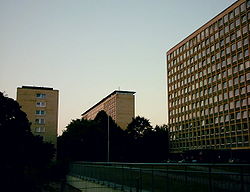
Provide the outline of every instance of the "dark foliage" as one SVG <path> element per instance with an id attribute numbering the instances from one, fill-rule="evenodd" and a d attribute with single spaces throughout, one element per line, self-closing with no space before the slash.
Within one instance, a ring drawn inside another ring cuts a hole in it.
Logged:
<path id="1" fill-rule="evenodd" d="M 21 108 L 17 102 L 10 98 L 6 97 L 0 91 L 0 151 L 1 155 L 0 162 L 2 167 L 1 171 L 2 171 L 3 178 L 1 181 L 2 183 L 1 188 L 7 187 L 7 191 L 16 191 L 18 188 L 18 191 L 38 191 L 41 189 L 41 185 L 46 182 L 46 175 L 50 162 L 54 155 L 55 151 L 54 146 L 49 143 L 44 143 L 41 137 L 32 135 L 30 128 L 30 124 L 27 118 L 25 113 L 19 108 Z"/>
<path id="2" fill-rule="evenodd" d="M 167 159 L 168 157 L 168 149 L 169 145 L 168 130 L 166 125 L 160 126 L 162 127 L 156 126 L 154 129 L 151 125 L 148 119 L 146 119 L 143 117 L 137 116 L 135 119 L 134 117 L 132 121 L 128 126 L 128 127 L 126 131 L 128 135 L 129 142 L 129 146 L 128 155 L 129 161 L 144 162 L 159 162 Z"/>
<path id="3" fill-rule="evenodd" d="M 58 138 L 58 157 L 60 160 L 75 161 L 83 160 L 86 161 L 107 161 L 107 157 L 108 143 L 107 144 L 108 136 L 108 116 L 104 111 L 100 111 L 96 117 L 95 120 L 91 121 L 82 119 L 73 120 L 67 127 L 66 131 Z M 121 161 L 123 157 L 124 151 L 123 153 L 125 135 L 123 130 L 115 124 L 115 122 L 109 116 L 109 128 L 110 136 L 109 134 L 110 144 L 110 161 Z"/>
<path id="4" fill-rule="evenodd" d="M 161 127 L 158 126 L 154 128 L 151 126 L 149 120 L 139 116 L 133 119 L 133 121 L 128 125 L 128 129 L 125 131 L 120 128 L 104 111 L 100 111 L 94 120 L 88 120 L 80 119 L 74 120 L 68 125 L 66 130 L 58 139 L 58 158 L 63 161 L 107 161 L 108 147 L 108 125 L 109 129 L 110 155 L 109 158 L 110 161 L 143 162 L 158 162 L 167 159 L 168 151 L 168 133 L 167 128 L 165 125 Z"/>

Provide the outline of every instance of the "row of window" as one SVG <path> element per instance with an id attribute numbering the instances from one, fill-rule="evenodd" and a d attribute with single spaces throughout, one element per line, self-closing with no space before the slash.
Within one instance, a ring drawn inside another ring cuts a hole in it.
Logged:
<path id="1" fill-rule="evenodd" d="M 211 115 L 215 113 L 226 111 L 233 109 L 242 108 L 246 107 L 248 104 L 250 107 L 250 97 L 246 98 L 242 98 L 241 100 L 232 101 L 225 103 L 220 104 L 222 105 L 216 105 L 209 108 L 205 106 L 212 104 L 213 104 L 213 98 L 206 99 L 205 101 L 203 100 L 199 102 L 199 101 L 195 103 L 174 109 L 173 108 L 170 112 L 170 118 L 174 117 L 175 114 L 179 116 L 185 116 L 182 114 L 188 113 L 192 114 L 192 111 L 199 110 L 198 112 L 194 112 L 193 116 L 197 116 L 198 117 L 206 115 Z M 206 109 L 203 109 L 204 105 Z"/>
<path id="2" fill-rule="evenodd" d="M 224 27 L 224 25 L 228 25 L 228 21 L 232 22 L 232 21 L 236 19 L 237 21 L 234 25 L 238 25 L 239 22 L 240 24 L 240 20 L 238 20 L 237 20 L 240 14 L 241 13 L 241 22 L 244 22 L 245 22 L 246 18 L 244 18 L 245 10 L 246 12 L 246 7 L 249 8 L 250 6 L 249 0 L 247 2 L 247 4 L 244 3 L 237 7 L 231 12 L 228 14 L 227 14 L 222 18 L 212 24 L 193 38 L 187 42 L 179 48 L 173 52 L 169 55 L 168 56 L 168 61 L 174 58 L 182 52 L 183 52 L 186 50 L 190 49 L 198 43 L 206 38 L 207 38 L 214 33 Z"/>
<path id="3" fill-rule="evenodd" d="M 195 52 L 194 51 L 195 55 L 188 59 L 180 62 L 174 62 L 177 60 L 174 60 L 172 66 L 171 63 L 168 63 L 168 74 L 169 76 L 174 74 L 174 73 L 178 72 L 178 73 L 185 68 L 191 68 L 194 63 L 196 63 L 196 70 L 205 66 L 216 60 L 222 59 L 222 61 L 227 54 L 227 56 L 234 52 L 233 57 L 231 58 L 236 57 L 235 51 L 237 50 L 237 56 L 238 60 L 242 59 L 244 54 L 245 58 L 249 53 L 246 51 L 248 50 L 249 38 L 247 37 L 243 39 L 233 43 L 229 44 L 229 42 L 232 42 L 228 36 L 225 40 L 227 46 L 225 46 L 223 38 L 221 41 L 211 45 L 212 46 L 199 52 Z M 184 57 L 185 55 L 183 57 L 183 54 L 180 58 Z M 174 66 L 171 68 L 169 67 Z"/>
<path id="4" fill-rule="evenodd" d="M 236 136 L 236 135 L 240 137 L 244 136 L 244 134 L 242 135 L 241 133 L 239 136 L 238 132 L 242 131 L 240 130 L 241 131 L 237 131 L 237 134 L 234 130 L 234 132 L 226 131 L 228 132 L 220 132 L 220 136 L 219 137 L 219 133 L 206 133 L 205 135 L 203 131 L 203 133 L 199 132 L 186 133 L 181 134 L 180 132 L 175 134 L 172 134 L 170 137 L 171 139 L 176 140 L 185 141 L 196 140 L 205 139 L 210 140 L 214 138 L 221 138 L 226 137 L 230 138 L 230 136 Z M 247 131 L 246 134 L 248 134 Z"/>
<path id="5" fill-rule="evenodd" d="M 190 136 L 188 138 L 187 134 L 183 134 L 182 136 L 182 134 L 178 136 L 178 134 L 174 135 L 171 135 L 170 139 L 175 140 L 184 141 L 189 142 L 193 140 L 196 141 L 194 140 L 199 140 L 203 139 L 202 140 L 206 139 L 208 141 L 214 140 L 214 138 L 225 140 L 223 139 L 231 140 L 229 139 L 237 137 L 242 138 L 243 136 L 244 140 L 244 141 L 248 141 L 248 136 L 246 135 L 236 135 L 238 134 L 230 135 L 225 135 L 225 134 L 222 136 L 212 136 L 212 137 L 208 135 L 202 135 L 198 137 L 194 137 Z"/>
<path id="6" fill-rule="evenodd" d="M 227 36 L 224 36 L 219 39 L 216 38 L 217 42 L 216 42 L 204 41 L 204 46 L 203 43 L 198 45 L 199 46 L 195 47 L 188 52 L 178 55 L 178 57 L 172 61 L 169 61 L 168 64 L 169 74 L 171 74 L 175 72 L 175 65 L 179 65 L 180 69 L 181 69 L 201 59 L 201 58 L 209 56 L 210 54 L 214 54 L 214 52 L 217 52 L 217 56 L 219 53 L 221 56 L 225 55 L 225 51 L 227 55 L 231 52 L 229 51 L 233 52 L 237 49 L 241 49 L 243 45 L 243 47 L 248 44 L 248 36 L 243 39 L 241 39 L 241 37 L 246 35 L 248 31 L 247 26 L 244 26 L 243 28 L 236 31 L 236 32 L 231 34 Z M 171 66 L 172 68 L 173 71 L 171 71 Z"/>
<path id="7" fill-rule="evenodd" d="M 241 62 L 241 63 L 237 65 L 242 65 L 242 69 L 244 69 L 244 64 L 242 63 L 243 55 L 241 51 L 225 59 L 224 56 L 225 56 L 225 52 L 223 49 L 221 52 L 211 56 L 201 62 L 197 63 L 194 65 L 182 70 L 182 65 L 177 66 L 173 68 L 172 73 L 177 72 L 175 75 L 171 75 L 171 71 L 169 71 L 169 74 L 168 79 L 169 83 L 172 83 L 182 78 L 186 79 L 193 75 L 201 73 L 204 73 L 204 75 L 208 75 L 213 72 L 214 72 L 219 69 L 226 67 L 230 68 L 232 64 L 236 64 L 240 62 Z M 249 56 L 249 52 L 247 47 L 244 52 L 244 56 L 245 58 Z M 248 68 L 250 64 L 249 63 L 246 58 L 245 64 L 246 66 L 245 68 Z M 223 57 L 223 59 L 214 63 L 215 59 L 217 60 L 222 57 Z M 212 64 L 210 66 L 210 64 L 211 59 L 212 60 Z M 227 49 L 226 52 L 228 52 Z"/>
<path id="8" fill-rule="evenodd" d="M 225 78 L 225 79 L 229 78 L 232 74 L 235 74 L 248 69 L 250 68 L 250 64 L 249 60 L 242 63 L 231 66 L 231 62 L 229 65 L 228 62 L 217 63 L 194 73 L 193 73 L 194 67 L 190 68 L 185 71 L 173 76 L 168 78 L 169 84 L 169 91 L 176 90 L 174 89 L 181 88 L 189 84 L 193 84 L 196 80 L 202 81 L 204 78 L 204 84 L 215 82 L 217 80 L 221 80 L 221 78 Z M 187 76 L 187 73 L 192 73 L 194 74 L 192 74 Z M 209 81 L 212 80 L 214 81 Z"/>
<path id="9" fill-rule="evenodd" d="M 216 139 L 211 140 L 207 140 L 188 142 L 180 142 L 172 143 L 171 148 L 178 148 L 178 149 L 182 147 L 185 148 L 189 148 L 187 147 L 194 148 L 198 147 L 211 148 L 227 148 L 236 147 L 249 146 L 249 143 L 247 139 L 245 138 L 240 137 L 236 139 L 236 137 L 231 137 L 233 138 L 224 140 L 220 139 L 216 140 Z"/>
<path id="10" fill-rule="evenodd" d="M 182 140 L 205 139 L 203 138 L 210 139 L 216 137 L 225 137 L 237 135 L 243 135 L 248 134 L 248 129 L 234 129 L 234 130 L 228 127 L 226 128 L 228 129 L 219 130 L 218 132 L 218 129 L 212 129 L 204 131 L 204 130 L 189 132 L 179 131 L 171 132 L 170 137 L 178 140 Z"/>
<path id="11" fill-rule="evenodd" d="M 197 131 L 198 130 L 202 129 L 202 134 L 204 134 L 204 127 L 205 126 L 199 127 L 203 124 L 204 125 L 205 123 L 208 124 L 213 125 L 213 127 L 206 128 L 206 134 L 212 133 L 214 133 L 212 132 L 218 133 L 224 130 L 228 131 L 243 130 L 247 130 L 250 128 L 247 122 L 246 121 L 238 123 L 233 122 L 229 124 L 231 125 L 230 126 L 216 125 L 212 124 L 214 123 L 214 118 L 210 118 L 210 119 L 203 120 L 201 121 L 187 122 L 187 121 L 178 125 L 171 125 L 170 128 L 170 132 L 179 131 L 188 131 L 192 132 L 196 130 L 197 127 Z M 234 113 L 230 115 L 233 120 L 235 118 L 235 114 Z M 250 112 L 249 113 L 250 115 Z"/>
<path id="12" fill-rule="evenodd" d="M 196 92 L 187 88 L 184 92 L 183 94 L 189 92 L 189 94 L 185 96 L 177 98 L 173 96 L 179 94 L 170 94 L 169 98 L 170 102 L 169 103 L 169 107 L 173 107 L 181 105 L 186 105 L 191 102 L 195 102 L 204 100 L 208 97 L 214 96 L 215 98 L 215 102 L 220 101 L 239 96 L 240 95 L 242 96 L 246 94 L 246 93 L 250 93 L 250 85 L 244 86 L 240 86 L 242 87 L 237 86 L 238 82 L 237 81 L 239 80 L 242 84 L 241 80 L 237 79 L 236 78 L 234 86 L 235 85 L 234 89 L 232 89 L 232 82 L 225 82 L 217 84 L 214 85 L 208 88 L 205 88 L 201 90 L 196 90 Z M 229 91 L 226 91 L 228 87 Z M 217 94 L 219 98 L 216 97 Z M 223 88 L 223 92 L 221 91 Z M 185 91 L 189 90 L 188 91 L 188 92 Z M 212 102 L 213 101 L 209 102 L 212 103 Z"/>
<path id="13" fill-rule="evenodd" d="M 218 86 L 216 85 L 207 89 L 202 90 L 199 92 L 191 93 L 187 96 L 180 98 L 172 98 L 172 101 L 169 102 L 169 106 L 170 112 L 175 110 L 180 113 L 184 110 L 190 110 L 195 107 L 197 108 L 201 108 L 208 105 L 219 103 L 222 101 L 230 102 L 227 99 L 232 100 L 231 99 L 236 97 L 241 96 L 242 99 L 244 99 L 246 93 L 250 93 L 250 85 L 245 86 L 241 87 L 235 87 L 232 90 L 229 86 L 229 90 L 220 91 L 221 89 L 221 84 L 218 84 Z M 226 83 L 222 85 L 224 89 L 225 88 L 226 89 L 228 84 Z"/>
<path id="14" fill-rule="evenodd" d="M 214 119 L 213 123 L 217 124 L 220 123 L 225 123 L 231 121 L 245 119 L 250 118 L 250 113 L 247 112 L 249 111 L 237 111 L 235 114 L 235 116 L 230 114 L 224 110 L 227 106 L 227 108 L 229 107 L 228 104 L 224 104 L 226 105 L 217 106 L 213 108 L 203 110 L 194 112 L 191 112 L 187 114 L 178 114 L 178 116 L 176 117 L 171 117 L 169 121 L 170 121 L 170 124 L 176 123 L 188 120 L 189 119 L 197 118 L 206 116 L 213 115 L 215 116 Z M 201 122 L 201 126 L 209 125 L 208 118 L 206 122 L 206 120 L 202 120 Z M 244 104 L 239 101 L 236 102 L 232 104 L 235 105 L 239 105 L 239 108 L 242 103 L 242 105 Z M 224 112 L 225 115 L 218 116 L 219 111 L 220 112 Z"/>
<path id="15" fill-rule="evenodd" d="M 250 82 L 250 71 L 249 73 L 241 75 L 231 79 L 227 79 L 227 81 L 220 81 L 221 79 L 221 73 L 216 76 L 211 77 L 207 79 L 204 79 L 204 81 L 195 82 L 191 85 L 182 89 L 179 89 L 174 85 L 175 92 L 173 92 L 169 93 L 169 97 L 170 107 L 185 103 L 186 102 L 197 99 L 202 99 L 201 97 L 211 94 L 218 94 L 222 90 L 227 91 L 226 89 L 230 90 L 229 93 L 229 97 L 233 96 L 232 91 L 233 85 L 236 93 L 240 85 L 242 88 L 241 93 L 244 94 L 246 93 L 246 89 L 247 87 L 247 92 L 250 92 L 250 85 L 246 85 L 249 80 Z M 223 71 L 222 76 L 224 76 L 224 72 Z M 171 102 L 172 103 L 174 104 L 171 106 Z M 237 96 L 237 94 L 234 95 Z"/>

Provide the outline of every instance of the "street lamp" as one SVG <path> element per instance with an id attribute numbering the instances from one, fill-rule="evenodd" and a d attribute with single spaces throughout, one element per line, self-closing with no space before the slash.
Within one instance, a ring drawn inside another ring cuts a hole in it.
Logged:
<path id="1" fill-rule="evenodd" d="M 107 127 L 108 131 L 108 135 L 107 146 L 108 150 L 107 148 L 107 162 L 109 162 L 109 157 L 110 153 L 109 155 L 110 151 L 109 152 L 110 149 L 110 140 L 109 142 L 110 138 L 109 139 L 110 135 L 110 131 L 109 128 L 110 130 L 109 123 L 109 116 L 107 113 L 108 121 Z"/>

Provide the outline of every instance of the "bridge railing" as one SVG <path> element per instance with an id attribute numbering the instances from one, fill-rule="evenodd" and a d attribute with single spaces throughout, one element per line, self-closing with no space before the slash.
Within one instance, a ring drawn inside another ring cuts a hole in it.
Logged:
<path id="1" fill-rule="evenodd" d="M 86 180 L 119 189 L 123 191 L 139 192 L 146 191 L 158 192 L 165 191 L 174 192 L 178 191 L 193 192 L 220 192 L 218 191 L 246 192 L 250 191 L 250 164 L 217 164 L 171 163 L 112 163 L 100 162 L 96 163 L 90 162 L 75 162 L 70 165 L 70 175 Z"/>

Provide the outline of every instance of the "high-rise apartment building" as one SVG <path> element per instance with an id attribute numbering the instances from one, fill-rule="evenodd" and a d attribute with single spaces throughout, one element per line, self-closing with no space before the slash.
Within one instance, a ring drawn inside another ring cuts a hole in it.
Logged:
<path id="1" fill-rule="evenodd" d="M 190 35 L 167 52 L 168 103 L 171 151 L 180 151 L 200 149 L 250 149 L 249 136 L 250 138 L 250 71 L 249 52 L 250 4 L 250 0 L 239 0 L 226 9 Z"/>
<path id="2" fill-rule="evenodd" d="M 135 114 L 135 110 L 134 97 L 135 92 L 129 91 L 114 91 L 99 102 L 95 105 L 82 114 L 82 118 L 86 119 L 93 120 L 99 111 L 104 110 L 108 115 L 112 117 L 112 118 L 116 123 L 119 126 L 123 129 L 126 129 L 128 124 L 131 122 Z"/>
<path id="3" fill-rule="evenodd" d="M 53 88 L 42 87 L 24 86 L 20 87 L 22 88 L 17 88 L 17 100 L 22 109 L 27 115 L 28 120 L 31 122 L 31 130 L 34 135 L 39 135 L 43 137 L 44 141 L 52 143 L 56 148 L 57 141 L 58 119 L 58 100 L 59 90 L 53 90 Z"/>

